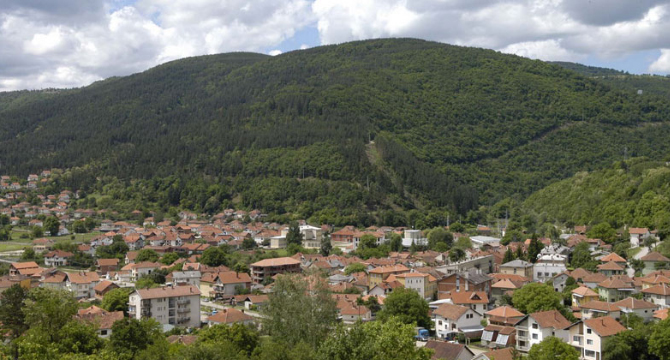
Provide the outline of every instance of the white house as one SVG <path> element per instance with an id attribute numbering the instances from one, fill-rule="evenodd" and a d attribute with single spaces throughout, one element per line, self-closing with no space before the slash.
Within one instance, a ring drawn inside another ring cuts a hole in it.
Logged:
<path id="1" fill-rule="evenodd" d="M 413 244 L 420 245 L 428 245 L 428 239 L 424 237 L 422 232 L 419 230 L 408 229 L 404 231 L 404 236 L 402 240 L 402 245 L 405 247 L 409 247 Z"/>
<path id="2" fill-rule="evenodd" d="M 651 236 L 651 234 L 648 228 L 631 228 L 629 229 L 630 241 L 631 247 L 636 248 L 634 247 L 639 247 L 642 242 L 647 238 Z"/>
<path id="3" fill-rule="evenodd" d="M 650 302 L 629 297 L 613 304 L 621 309 L 621 314 L 634 314 L 640 317 L 646 321 L 648 321 L 652 319 L 655 311 L 659 309 L 660 306 Z"/>
<path id="4" fill-rule="evenodd" d="M 148 262 L 141 262 L 137 263 L 129 264 L 123 267 L 122 270 L 129 270 L 131 273 L 131 280 L 136 281 L 144 275 L 148 275 L 156 270 L 161 268 L 162 264 L 158 263 Z"/>
<path id="5" fill-rule="evenodd" d="M 74 255 L 69 252 L 58 250 L 54 250 L 47 253 L 44 257 L 44 261 L 45 265 L 50 267 L 65 266 L 68 264 L 68 259 Z"/>
<path id="6" fill-rule="evenodd" d="M 316 227 L 309 225 L 303 225 L 298 228 L 300 232 L 303 236 L 303 246 L 306 248 L 311 248 L 316 249 L 320 248 L 323 239 L 323 235 L 321 227 Z"/>
<path id="7" fill-rule="evenodd" d="M 129 308 L 128 313 L 131 318 L 139 319 L 146 318 L 152 318 L 162 324 L 168 324 L 177 326 L 192 327 L 199 327 L 201 322 L 200 317 L 200 292 L 197 287 L 190 285 L 185 286 L 166 286 L 158 288 L 146 289 L 138 289 L 129 295 Z"/>
<path id="8" fill-rule="evenodd" d="M 642 290 L 643 295 L 645 300 L 649 301 L 663 308 L 670 308 L 670 287 L 666 284 L 659 284 Z"/>
<path id="9" fill-rule="evenodd" d="M 560 254 L 546 254 L 544 255 L 539 255 L 537 261 L 533 266 L 533 280 L 537 282 L 545 282 L 551 279 L 555 276 L 567 270 L 566 264 L 568 256 Z"/>
<path id="10" fill-rule="evenodd" d="M 188 270 L 186 271 L 175 271 L 171 273 L 172 280 L 175 284 L 180 285 L 184 285 L 189 284 L 194 286 L 200 288 L 200 284 L 201 272 L 196 270 Z"/>
<path id="11" fill-rule="evenodd" d="M 600 360 L 602 356 L 602 345 L 605 339 L 627 329 L 617 321 L 610 317 L 598 317 L 577 322 L 569 327 L 569 340 L 566 342 L 576 348 L 580 353 L 580 358 L 587 360 Z"/>
<path id="12" fill-rule="evenodd" d="M 87 299 L 95 297 L 95 293 L 94 288 L 100 281 L 99 275 L 95 272 L 79 272 L 75 273 L 67 273 L 66 286 L 69 291 L 73 292 L 75 297 L 78 299 Z"/>
<path id="13" fill-rule="evenodd" d="M 468 307 L 444 303 L 439 306 L 433 313 L 435 323 L 436 337 L 451 341 L 460 331 L 464 333 L 483 330 L 481 323 L 482 315 Z"/>
<path id="14" fill-rule="evenodd" d="M 568 340 L 568 327 L 572 324 L 556 310 L 545 311 L 533 313 L 527 316 L 514 326 L 517 328 L 516 345 L 518 350 L 524 352 L 528 352 L 533 345 L 538 344 L 548 337 L 553 336 L 566 341 Z"/>

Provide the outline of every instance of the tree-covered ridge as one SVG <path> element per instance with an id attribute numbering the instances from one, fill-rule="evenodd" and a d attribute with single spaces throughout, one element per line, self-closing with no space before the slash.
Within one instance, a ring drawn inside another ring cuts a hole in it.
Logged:
<path id="1" fill-rule="evenodd" d="M 641 97 L 606 86 L 561 67 L 488 50 L 460 47 L 409 39 L 384 39 L 349 43 L 293 52 L 274 57 L 245 53 L 215 55 L 175 61 L 129 77 L 115 78 L 31 102 L 29 106 L 14 106 L 0 111 L 0 151 L 5 155 L 0 173 L 21 174 L 52 167 L 87 169 L 81 180 L 113 175 L 129 188 L 133 179 L 157 179 L 156 183 L 198 183 L 200 188 L 214 187 L 218 203 L 230 202 L 270 212 L 301 211 L 310 216 L 341 211 L 348 214 L 395 209 L 436 209 L 463 214 L 483 203 L 488 204 L 514 194 L 526 195 L 556 180 L 611 163 L 628 143 L 630 154 L 659 158 L 667 154 L 667 146 L 660 140 L 670 132 L 668 102 L 653 95 Z M 370 161 L 371 150 L 379 154 L 378 162 Z M 83 187 L 73 179 L 73 190 Z M 342 200 L 335 207 L 332 197 Z"/>
<path id="2" fill-rule="evenodd" d="M 597 224 L 606 221 L 616 228 L 624 225 L 657 229 L 670 228 L 670 168 L 667 163 L 650 161 L 643 159 L 634 159 L 618 162 L 608 169 L 591 172 L 581 172 L 570 178 L 551 185 L 531 195 L 523 204 L 524 209 L 545 218 L 550 221 L 567 222 L 574 224 Z"/>
<path id="3" fill-rule="evenodd" d="M 597 76 L 620 75 L 624 75 L 628 73 L 618 70 L 593 66 L 590 66 L 577 63 L 561 61 L 548 62 L 576 72 L 585 76 L 593 77 Z"/>
<path id="4" fill-rule="evenodd" d="M 636 93 L 642 89 L 642 95 L 648 94 L 652 94 L 664 97 L 666 99 L 670 98 L 670 76 L 652 75 L 648 74 L 636 75 L 625 72 L 612 69 L 588 66 L 580 64 L 567 62 L 552 62 L 552 63 L 574 71 L 585 76 L 597 79 L 598 81 L 611 87 L 621 89 L 627 92 Z"/>

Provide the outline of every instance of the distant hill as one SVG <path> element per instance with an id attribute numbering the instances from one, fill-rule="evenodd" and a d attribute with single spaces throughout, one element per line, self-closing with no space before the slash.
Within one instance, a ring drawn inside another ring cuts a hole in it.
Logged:
<path id="1" fill-rule="evenodd" d="M 585 65 L 577 63 L 569 62 L 553 61 L 555 62 L 548 62 L 576 72 L 585 76 L 591 77 L 604 76 L 629 75 L 626 72 L 618 70 L 613 69 L 590 66 Z"/>
<path id="2" fill-rule="evenodd" d="M 585 76 L 594 78 L 602 83 L 628 92 L 635 93 L 642 89 L 643 96 L 649 94 L 658 95 L 670 101 L 670 76 L 650 75 L 634 75 L 617 70 L 597 67 L 588 66 L 580 64 L 567 62 L 552 62 L 552 63 L 574 71 Z"/>
<path id="3" fill-rule="evenodd" d="M 616 162 L 611 168 L 590 172 L 581 172 L 570 178 L 553 184 L 531 195 L 523 204 L 524 209 L 538 216 L 563 223 L 584 224 L 596 224 L 602 222 L 608 222 L 615 227 L 628 226 L 657 228 L 670 228 L 670 168 L 667 163 L 642 159 Z"/>
<path id="4" fill-rule="evenodd" d="M 93 190 L 95 178 L 118 178 L 116 196 L 130 196 L 130 190 L 149 193 L 145 201 L 212 212 L 229 205 L 318 219 L 322 222 L 370 222 L 370 212 L 380 219 L 394 216 L 390 210 L 414 210 L 443 219 L 447 213 L 462 215 L 507 197 L 522 197 L 579 171 L 601 169 L 620 157 L 625 146 L 630 155 L 661 159 L 670 151 L 670 104 L 652 93 L 641 97 L 555 65 L 491 51 L 410 39 L 386 39 L 355 42 L 292 52 L 273 57 L 245 52 L 197 57 L 170 62 L 139 74 L 106 80 L 84 88 L 33 97 L 28 101 L 0 101 L 0 172 L 23 175 L 39 169 L 80 167 L 63 180 L 66 186 Z"/>

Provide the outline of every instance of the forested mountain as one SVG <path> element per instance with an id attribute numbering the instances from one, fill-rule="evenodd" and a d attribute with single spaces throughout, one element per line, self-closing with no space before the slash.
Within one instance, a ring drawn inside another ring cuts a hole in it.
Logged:
<path id="1" fill-rule="evenodd" d="M 132 76 L 109 79 L 84 88 L 58 92 L 0 96 L 0 172 L 21 175 L 46 168 L 79 168 L 62 178 L 62 185 L 92 191 L 96 177 L 109 179 L 119 199 L 138 197 L 142 203 L 184 207 L 213 212 L 230 205 L 279 213 L 289 212 L 331 223 L 371 223 L 370 212 L 377 215 L 379 222 L 394 222 L 390 210 L 418 208 L 422 213 L 467 214 L 469 210 L 513 196 L 520 198 L 579 171 L 600 169 L 621 157 L 625 146 L 629 155 L 660 159 L 670 152 L 670 103 L 656 94 L 639 96 L 554 65 L 488 50 L 460 47 L 412 39 L 388 39 L 356 42 L 291 52 L 274 57 L 257 54 L 237 53 L 189 58 L 171 62 Z"/>
<path id="2" fill-rule="evenodd" d="M 563 223 L 582 224 L 597 224 L 606 221 L 616 229 L 625 225 L 637 227 L 646 227 L 654 229 L 670 229 L 670 167 L 668 163 L 640 158 L 630 160 L 617 162 L 610 168 L 592 172 L 581 172 L 570 178 L 553 184 L 531 195 L 523 204 L 523 208 L 530 213 L 551 222 L 555 221 Z"/>
<path id="3" fill-rule="evenodd" d="M 603 83 L 613 87 L 621 89 L 628 92 L 636 93 L 642 89 L 642 95 L 649 94 L 658 95 L 670 101 L 670 76 L 652 75 L 647 74 L 643 75 L 636 75 L 612 69 L 588 66 L 580 64 L 567 62 L 552 62 L 552 63 L 571 70 L 588 77 L 594 78 Z"/>

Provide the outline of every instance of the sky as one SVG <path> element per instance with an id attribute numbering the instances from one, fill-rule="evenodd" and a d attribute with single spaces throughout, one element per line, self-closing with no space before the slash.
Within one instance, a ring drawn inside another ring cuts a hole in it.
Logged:
<path id="1" fill-rule="evenodd" d="M 365 39 L 396 37 L 411 37 L 458 45 L 480 47 L 546 61 L 572 61 L 594 66 L 608 67 L 635 73 L 670 74 L 670 0 L 251 0 L 0 0 L 0 91 L 84 86 L 101 79 L 140 72 L 164 62 L 191 56 L 236 51 L 253 51 L 272 55 L 322 45 Z"/>

